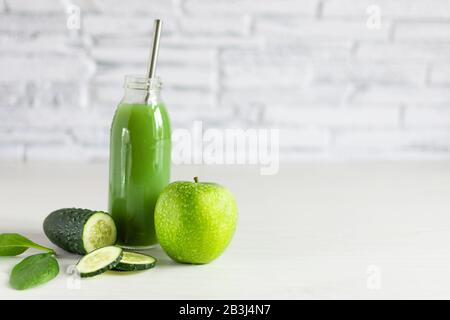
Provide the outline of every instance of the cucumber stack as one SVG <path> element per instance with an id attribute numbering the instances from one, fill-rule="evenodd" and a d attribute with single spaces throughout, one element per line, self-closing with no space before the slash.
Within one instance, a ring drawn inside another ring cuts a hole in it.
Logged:
<path id="1" fill-rule="evenodd" d="M 65 208 L 53 212 L 44 220 L 44 231 L 48 238 L 56 245 L 69 252 L 84 256 L 79 261 L 76 267 L 79 274 L 82 278 L 97 276 L 110 270 L 121 271 L 137 271 L 146 270 L 154 267 L 156 263 L 156 259 L 154 257 L 135 252 L 125 251 L 118 246 L 115 246 L 117 238 L 117 230 L 114 222 L 110 215 L 104 212 L 85 209 L 71 208 Z"/>

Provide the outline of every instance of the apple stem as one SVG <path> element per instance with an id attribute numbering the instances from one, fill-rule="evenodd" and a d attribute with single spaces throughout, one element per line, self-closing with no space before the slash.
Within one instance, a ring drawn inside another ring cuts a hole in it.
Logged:
<path id="1" fill-rule="evenodd" d="M 194 182 L 197 183 L 198 183 L 199 179 L 198 177 L 194 177 Z"/>

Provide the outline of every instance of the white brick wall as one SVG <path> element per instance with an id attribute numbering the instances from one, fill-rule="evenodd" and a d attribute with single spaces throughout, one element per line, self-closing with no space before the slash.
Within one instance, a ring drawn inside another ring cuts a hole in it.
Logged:
<path id="1" fill-rule="evenodd" d="M 450 23 L 446 22 L 399 22 L 395 29 L 394 35 L 394 39 L 398 41 L 420 41 L 424 43 L 443 42 L 450 42 Z"/>
<path id="2" fill-rule="evenodd" d="M 64 7 L 62 2 L 57 2 L 53 0 L 33 0 L 33 5 L 30 6 L 29 0 L 14 0 L 12 1 L 8 1 L 8 7 L 11 11 L 19 13 L 59 13 L 64 12 Z"/>
<path id="3" fill-rule="evenodd" d="M 164 83 L 163 96 L 168 106 L 174 126 L 189 128 L 194 120 L 204 120 L 207 127 L 280 128 L 281 159 L 311 159 L 370 158 L 409 159 L 450 158 L 450 0 L 126 0 L 0 0 L 0 160 L 17 161 L 65 160 L 104 161 L 108 155 L 108 129 L 115 107 L 122 94 L 123 75 L 144 72 L 154 18 L 163 18 L 164 26 L 158 72 Z M 81 30 L 67 30 L 67 7 L 75 4 L 81 8 Z M 379 28 L 368 28 L 369 6 L 377 5 L 381 12 Z"/>
<path id="4" fill-rule="evenodd" d="M 310 16 L 315 16 L 318 9 L 319 0 L 302 0 L 301 3 L 297 0 L 279 0 L 275 1 L 267 0 L 216 0 L 212 1 L 208 0 L 186 0 L 182 2 L 182 6 L 188 14 L 200 14 L 221 16 L 222 15 L 287 15 Z"/>
<path id="5" fill-rule="evenodd" d="M 431 0 L 429 1 L 417 0 L 360 0 L 356 1 L 352 0 L 327 0 L 324 6 L 323 13 L 323 17 L 361 17 L 365 15 L 368 6 L 373 5 L 377 5 L 380 7 L 382 15 L 391 18 L 409 18 L 413 19 L 432 18 L 448 18 L 450 14 L 450 8 L 447 0 Z"/>
<path id="6" fill-rule="evenodd" d="M 449 87 L 450 85 L 450 65 L 448 64 L 446 65 L 437 63 L 432 66 L 432 70 L 431 74 L 430 81 L 432 85 L 447 87 Z"/>
<path id="7" fill-rule="evenodd" d="M 377 31 L 370 31 L 367 27 L 364 19 L 351 20 L 347 19 L 329 19 L 331 20 L 324 19 L 289 17 L 282 18 L 278 17 L 273 17 L 267 18 L 263 17 L 255 21 L 255 30 L 257 33 L 267 35 L 267 37 L 278 37 L 293 36 L 298 37 L 298 40 L 305 39 L 305 40 L 324 39 L 334 39 L 357 40 L 363 39 L 374 40 L 387 40 L 389 36 L 389 23 L 383 21 L 381 29 Z"/>

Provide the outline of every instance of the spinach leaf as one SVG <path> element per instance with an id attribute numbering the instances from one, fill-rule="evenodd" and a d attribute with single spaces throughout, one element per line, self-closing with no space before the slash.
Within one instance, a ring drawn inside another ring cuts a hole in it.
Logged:
<path id="1" fill-rule="evenodd" d="M 0 256 L 16 256 L 26 251 L 27 249 L 32 248 L 45 251 L 55 253 L 52 249 L 47 248 L 35 243 L 32 241 L 21 235 L 13 233 L 6 233 L 4 234 L 0 234 Z"/>
<path id="2" fill-rule="evenodd" d="M 21 262 L 15 266 L 11 273 L 10 282 L 11 287 L 18 290 L 25 290 L 48 282 L 56 277 L 59 273 L 59 266 L 57 261 L 54 257 L 52 253 L 44 253 L 31 256 L 26 258 Z"/>

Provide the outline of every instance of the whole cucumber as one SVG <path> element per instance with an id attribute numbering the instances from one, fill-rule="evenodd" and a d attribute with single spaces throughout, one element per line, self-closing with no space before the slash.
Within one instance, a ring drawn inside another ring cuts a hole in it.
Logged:
<path id="1" fill-rule="evenodd" d="M 115 223 L 109 214 L 99 211 L 93 211 L 88 209 L 72 208 L 64 208 L 52 212 L 45 220 L 43 224 L 44 232 L 51 242 L 63 249 L 72 253 L 83 255 L 103 247 L 116 244 L 117 232 Z"/>

